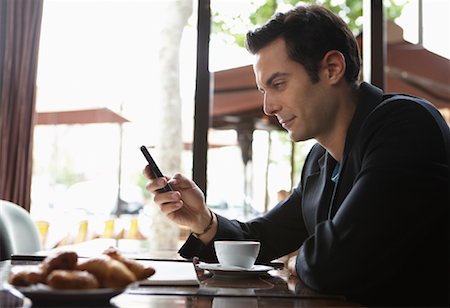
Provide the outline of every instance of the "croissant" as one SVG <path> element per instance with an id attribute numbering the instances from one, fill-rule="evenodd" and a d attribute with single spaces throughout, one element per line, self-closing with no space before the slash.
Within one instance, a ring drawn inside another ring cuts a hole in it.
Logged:
<path id="1" fill-rule="evenodd" d="M 58 251 L 46 257 L 41 264 L 42 271 L 45 277 L 49 275 L 52 271 L 57 269 L 72 270 L 76 268 L 78 257 L 77 253 L 72 251 Z"/>
<path id="2" fill-rule="evenodd" d="M 143 280 L 151 276 L 155 273 L 155 269 L 151 267 L 146 267 L 140 263 L 134 260 L 124 257 L 118 250 L 113 247 L 111 247 L 106 250 L 103 253 L 116 260 L 124 264 L 135 276 L 137 280 Z"/>
<path id="3" fill-rule="evenodd" d="M 45 277 L 42 270 L 41 266 L 17 266 L 13 268 L 11 274 L 8 280 L 10 284 L 17 286 L 29 286 L 33 284 L 40 283 L 45 281 Z"/>
<path id="4" fill-rule="evenodd" d="M 77 266 L 77 270 L 83 270 L 88 272 L 95 276 L 99 283 L 99 286 L 105 288 L 122 288 L 135 281 L 136 281 L 136 277 L 125 265 L 118 261 L 113 259 L 107 255 L 103 255 L 98 257 L 92 258 L 79 262 Z"/>
<path id="5" fill-rule="evenodd" d="M 46 283 L 51 287 L 55 289 L 93 289 L 98 288 L 99 284 L 95 276 L 86 271 L 70 270 L 53 270 L 47 278 Z"/>
<path id="6" fill-rule="evenodd" d="M 104 252 L 101 256 L 85 259 L 78 259 L 76 252 L 70 251 L 59 251 L 47 256 L 39 266 L 19 266 L 13 267 L 8 281 L 13 285 L 18 286 L 27 286 L 39 283 L 46 283 L 51 287 L 57 289 L 89 289 L 101 287 L 104 288 L 123 288 L 136 281 L 146 279 L 155 273 L 154 269 L 150 267 L 147 268 L 137 261 L 124 257 L 119 251 L 114 248 L 110 248 Z"/>
<path id="7" fill-rule="evenodd" d="M 105 284 L 105 287 L 114 288 L 122 288 L 126 286 L 131 283 L 136 281 L 136 277 L 124 264 L 116 260 L 112 259 L 108 262 L 109 264 L 108 279 Z"/>

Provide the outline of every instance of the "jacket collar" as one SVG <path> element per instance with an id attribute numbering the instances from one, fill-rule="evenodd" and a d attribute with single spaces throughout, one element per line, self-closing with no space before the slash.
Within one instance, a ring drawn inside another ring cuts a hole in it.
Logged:
<path id="1" fill-rule="evenodd" d="M 347 131 L 347 133 L 344 150 L 344 157 L 348 154 L 352 146 L 354 140 L 362 125 L 367 117 L 382 101 L 383 95 L 383 91 L 376 87 L 365 82 L 362 82 L 359 87 L 359 97 L 354 115 Z"/>

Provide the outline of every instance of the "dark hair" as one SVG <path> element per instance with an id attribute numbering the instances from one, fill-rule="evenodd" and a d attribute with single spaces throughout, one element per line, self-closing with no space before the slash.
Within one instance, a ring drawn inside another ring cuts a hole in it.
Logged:
<path id="1" fill-rule="evenodd" d="M 266 46 L 277 38 L 281 36 L 285 39 L 289 58 L 303 65 L 313 83 L 319 81 L 318 73 L 319 63 L 327 52 L 331 50 L 336 50 L 340 52 L 344 55 L 346 64 L 345 79 L 350 82 L 355 82 L 358 78 L 360 67 L 360 60 L 358 46 L 354 36 L 343 20 L 327 9 L 323 7 L 315 5 L 309 6 L 299 6 L 285 13 L 279 13 L 263 26 L 247 33 L 246 40 L 246 48 L 250 53 L 255 54 L 261 49 Z"/>

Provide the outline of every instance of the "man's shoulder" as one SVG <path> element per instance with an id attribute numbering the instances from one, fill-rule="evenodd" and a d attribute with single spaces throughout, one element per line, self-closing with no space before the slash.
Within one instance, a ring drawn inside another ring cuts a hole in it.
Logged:
<path id="1" fill-rule="evenodd" d="M 383 144 L 390 147 L 402 145 L 406 148 L 415 147 L 415 149 L 426 148 L 442 149 L 447 155 L 450 151 L 450 131 L 448 125 L 437 108 L 424 99 L 404 94 L 385 94 L 380 104 L 375 107 L 367 117 L 357 134 L 358 141 L 355 144 L 363 148 L 374 142 L 379 145 Z M 404 140 L 409 140 L 410 144 L 406 145 Z"/>
<path id="2" fill-rule="evenodd" d="M 379 123 L 382 122 L 390 122 L 400 120 L 404 123 L 410 121 L 412 125 L 417 126 L 438 125 L 446 135 L 448 132 L 448 126 L 438 109 L 430 102 L 422 98 L 406 94 L 400 94 L 392 93 L 390 94 L 384 94 L 381 102 L 371 113 L 367 120 L 374 120 Z"/>
<path id="3" fill-rule="evenodd" d="M 442 116 L 435 106 L 430 102 L 423 98 L 404 93 L 384 93 L 382 90 L 371 84 L 363 82 L 359 88 L 362 98 L 364 102 L 362 106 L 366 106 L 367 113 L 363 117 L 383 114 L 384 118 L 387 113 L 391 113 L 401 109 L 402 111 L 401 115 L 403 118 L 407 117 L 409 113 L 422 113 L 432 117 L 432 118 L 441 120 Z M 391 114 L 388 116 L 395 116 L 395 114 Z"/>
<path id="4" fill-rule="evenodd" d="M 381 102 L 374 110 L 383 110 L 396 109 L 400 108 L 405 111 L 416 112 L 421 112 L 430 113 L 434 117 L 440 113 L 435 106 L 430 102 L 422 98 L 406 94 L 400 93 L 389 93 L 383 95 Z"/>

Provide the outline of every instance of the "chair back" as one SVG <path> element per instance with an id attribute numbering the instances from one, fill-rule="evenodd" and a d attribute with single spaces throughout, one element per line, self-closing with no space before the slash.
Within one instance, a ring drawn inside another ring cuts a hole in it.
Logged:
<path id="1" fill-rule="evenodd" d="M 41 250 L 41 243 L 38 229 L 27 211 L 18 205 L 8 201 L 0 200 L 0 261 L 3 260 L 10 259 L 11 254 L 31 254 Z"/>

